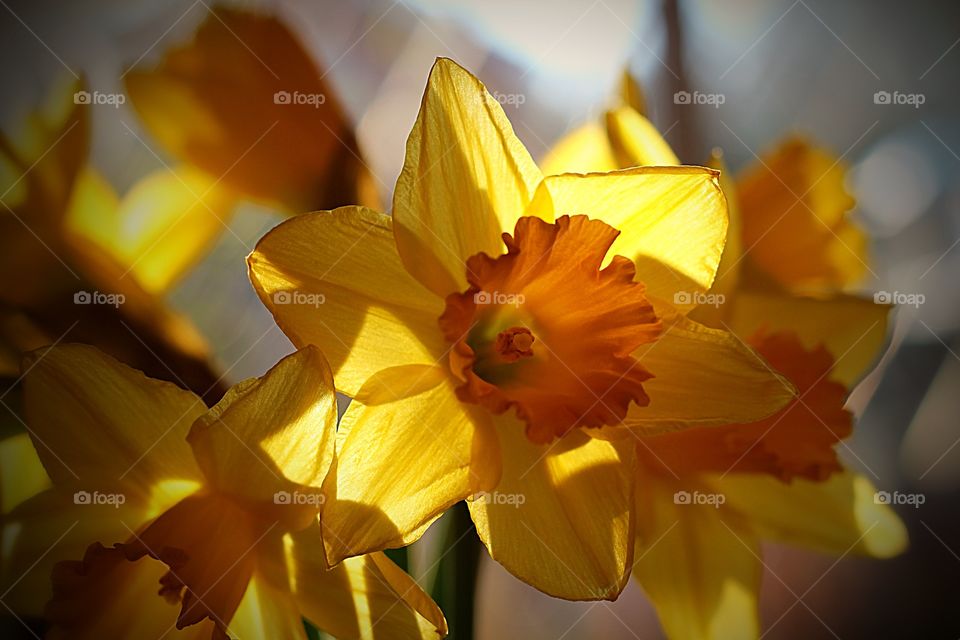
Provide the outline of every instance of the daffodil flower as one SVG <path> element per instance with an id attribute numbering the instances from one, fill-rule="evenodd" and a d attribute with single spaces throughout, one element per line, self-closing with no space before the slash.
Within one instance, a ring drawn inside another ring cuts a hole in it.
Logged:
<path id="1" fill-rule="evenodd" d="M 767 361 L 796 385 L 800 395 L 788 407 L 760 422 L 694 429 L 644 438 L 637 445 L 637 558 L 633 573 L 656 607 L 661 623 L 670 639 L 748 639 L 760 637 L 759 594 L 764 565 L 760 543 L 768 541 L 797 545 L 841 556 L 852 554 L 888 559 L 906 549 L 907 530 L 891 508 L 877 500 L 877 490 L 865 476 L 843 468 L 834 447 L 852 433 L 852 416 L 843 408 L 847 387 L 830 377 L 834 358 L 825 347 L 806 349 L 795 333 L 758 333 L 750 340 Z"/>
<path id="2" fill-rule="evenodd" d="M 899 554 L 907 544 L 904 526 L 888 505 L 878 503 L 876 489 L 866 477 L 841 466 L 834 448 L 852 433 L 852 417 L 844 408 L 847 391 L 868 369 L 885 341 L 888 306 L 835 291 L 860 273 L 853 265 L 864 259 L 860 241 L 844 246 L 848 254 L 841 257 L 842 233 L 860 234 L 841 217 L 851 203 L 842 186 L 842 168 L 820 151 L 795 138 L 735 184 L 718 153 L 713 158 L 730 210 L 730 233 L 714 285 L 691 315 L 712 326 L 727 328 L 757 349 L 771 367 L 785 375 L 798 389 L 798 398 L 765 420 L 642 437 L 637 443 L 637 560 L 633 572 L 653 602 L 668 637 L 675 639 L 747 639 L 759 637 L 758 597 L 763 566 L 760 542 L 775 541 L 842 555 L 851 553 L 883 558 Z M 588 124 L 559 143 L 544 163 L 553 170 L 596 170 L 637 164 L 674 165 L 680 161 L 650 122 L 628 106 L 607 113 L 606 129 Z M 779 224 L 771 212 L 784 215 L 789 231 L 758 242 L 756 235 Z M 828 240 L 815 216 L 827 215 L 839 237 Z M 782 262 L 750 259 L 761 243 L 765 255 L 787 257 Z M 796 296 L 797 291 L 816 284 L 819 297 Z M 818 250 L 802 252 L 796 248 L 815 246 Z"/>
<path id="3" fill-rule="evenodd" d="M 366 555 L 327 571 L 317 518 L 324 506 L 320 486 L 334 458 L 337 410 L 331 372 L 319 349 L 309 347 L 289 356 L 260 378 L 239 382 L 209 411 L 196 395 L 128 368 L 89 346 L 65 345 L 34 353 L 26 358 L 25 399 L 31 437 L 53 487 L 24 500 L 2 519 L 9 542 L 4 559 L 5 604 L 22 614 L 34 614 L 47 596 L 53 595 L 44 612 L 51 625 L 49 638 L 306 638 L 301 617 L 341 638 L 437 638 L 447 630 L 441 612 L 410 578 L 381 554 Z"/>
<path id="4" fill-rule="evenodd" d="M 740 223 L 735 241 L 749 250 L 744 257 L 744 277 L 753 279 L 756 285 L 774 285 L 794 293 L 815 293 L 838 290 L 859 283 L 868 268 L 867 235 L 848 215 L 855 203 L 845 188 L 846 165 L 829 151 L 800 136 L 790 136 L 745 169 L 736 180 L 727 179 L 739 202 Z M 543 160 L 544 172 L 548 174 L 568 172 L 609 171 L 637 166 L 679 165 L 680 161 L 652 124 L 640 113 L 627 104 L 607 112 L 604 123 L 587 123 L 560 140 Z M 720 268 L 718 284 L 727 280 L 726 269 Z"/>
<path id="5" fill-rule="evenodd" d="M 321 520 L 328 561 L 413 542 L 449 507 L 466 498 L 479 535 L 492 556 L 518 577 L 549 594 L 570 599 L 614 599 L 623 589 L 630 569 L 634 537 L 633 441 L 603 439 L 605 425 L 622 424 L 642 433 L 763 418 L 784 406 L 793 395 L 791 387 L 730 333 L 698 325 L 683 315 L 693 304 L 674 304 L 677 292 L 704 292 L 711 286 L 726 236 L 726 207 L 713 170 L 693 167 L 645 168 L 599 174 L 544 177 L 514 133 L 499 104 L 472 75 L 448 59 L 439 59 L 431 72 L 395 191 L 392 217 L 358 206 L 292 218 L 266 235 L 248 259 L 252 283 L 282 329 L 296 345 L 319 344 L 331 360 L 338 388 L 354 398 L 342 421 L 337 466 L 323 487 L 330 501 Z"/>
<path id="6" fill-rule="evenodd" d="M 727 200 L 729 217 L 728 237 L 714 283 L 690 317 L 707 325 L 729 330 L 747 340 L 757 328 L 760 318 L 768 331 L 796 331 L 807 349 L 824 344 L 836 359 L 832 375 L 849 387 L 866 371 L 886 339 L 886 317 L 890 307 L 842 290 L 856 283 L 867 267 L 866 236 L 846 215 L 854 202 L 844 188 L 845 166 L 821 147 L 794 136 L 781 142 L 774 153 L 765 155 L 734 180 L 719 151 L 714 153 L 709 164 L 720 171 L 719 182 Z M 679 166 L 680 160 L 652 123 L 628 104 L 606 112 L 604 124 L 587 123 L 560 140 L 543 160 L 544 173 L 599 172 L 638 166 Z"/>
<path id="7" fill-rule="evenodd" d="M 127 93 L 148 131 L 173 156 L 227 190 L 290 214 L 347 204 L 377 202 L 376 189 L 360 155 L 348 118 L 332 88 L 323 80 L 325 75 L 287 26 L 274 16 L 223 6 L 214 6 L 189 43 L 167 51 L 160 65 L 137 68 L 125 76 Z M 185 226 L 177 236 L 189 242 L 194 229 Z"/>

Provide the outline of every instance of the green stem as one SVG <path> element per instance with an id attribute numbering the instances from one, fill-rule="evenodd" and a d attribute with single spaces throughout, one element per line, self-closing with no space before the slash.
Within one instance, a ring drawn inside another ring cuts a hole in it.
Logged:
<path id="1" fill-rule="evenodd" d="M 472 640 L 474 631 L 474 614 L 475 596 L 481 547 L 479 539 L 476 534 L 466 503 L 462 502 L 455 505 L 448 513 L 446 517 L 449 521 L 447 527 L 436 579 L 433 591 L 434 598 L 444 612 L 450 631 L 449 637 L 459 640 Z"/>

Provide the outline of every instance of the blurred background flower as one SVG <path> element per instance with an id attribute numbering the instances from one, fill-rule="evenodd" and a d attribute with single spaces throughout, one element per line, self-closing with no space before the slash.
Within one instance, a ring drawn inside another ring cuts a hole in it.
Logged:
<path id="1" fill-rule="evenodd" d="M 960 596 L 960 521 L 953 506 L 960 495 L 960 340 L 960 295 L 954 281 L 960 262 L 960 96 L 955 88 L 960 64 L 960 6 L 935 2 L 797 0 L 663 3 L 659 0 L 506 1 L 374 0 L 279 0 L 240 6 L 266 10 L 290 29 L 342 107 L 343 129 L 321 118 L 342 139 L 330 147 L 336 167 L 363 157 L 357 175 L 369 174 L 368 197 L 387 202 L 402 163 L 405 139 L 417 112 L 427 72 L 437 55 L 452 57 L 475 73 L 503 105 L 519 137 L 539 159 L 566 133 L 599 118 L 613 102 L 625 66 L 642 82 L 649 115 L 684 162 L 702 162 L 717 145 L 735 173 L 754 163 L 788 133 L 808 134 L 850 167 L 846 186 L 858 203 L 853 217 L 870 238 L 870 265 L 853 291 L 878 292 L 878 301 L 896 303 L 888 350 L 878 369 L 855 389 L 847 406 L 860 417 L 846 462 L 892 496 L 923 495 L 922 506 L 894 505 L 910 531 L 912 548 L 897 560 L 879 563 L 769 546 L 762 614 L 770 637 L 956 637 L 960 632 L 955 606 Z M 117 193 L 133 198 L 143 177 L 184 164 L 205 173 L 222 171 L 179 143 L 137 103 L 132 79 L 152 70 L 171 74 L 178 66 L 168 56 L 188 45 L 202 23 L 221 34 L 217 50 L 237 50 L 238 29 L 218 29 L 206 0 L 157 3 L 104 0 L 81 3 L 2 0 L 2 122 L 17 124 L 42 105 L 58 78 L 85 81 L 88 91 L 128 96 L 123 105 L 89 104 L 91 163 Z M 306 199 L 239 188 L 223 180 L 241 199 L 201 259 L 156 295 L 195 326 L 225 383 L 263 372 L 291 348 L 248 284 L 242 260 L 262 234 L 296 207 L 319 208 Z M 656 637 L 661 631 L 640 589 L 632 584 L 616 603 L 577 604 L 553 600 L 515 581 L 494 563 L 484 562 L 478 599 L 478 637 Z M 254 177 L 266 177 L 302 149 L 318 149 L 317 129 L 302 129 L 261 164 L 251 164 Z M 412 574 L 431 581 L 428 535 L 412 552 Z M 45 287 L 48 280 L 27 269 L 6 276 L 5 291 L 13 291 L 12 279 Z M 214 90 L 195 64 L 174 75 L 181 85 L 191 79 Z M 250 142 L 280 133 L 264 119 L 262 128 L 244 131 Z M 265 74 L 257 61 L 245 61 L 241 77 Z M 3 630 L 23 634 L 19 622 L 7 620 Z M 15 331 L 33 331 L 14 316 Z M 229 123 L 226 111 L 207 116 Z M 13 209 L 12 192 L 0 198 Z M 0 399 L 16 408 L 13 394 Z M 237 113 L 249 107 L 238 97 Z M 235 139 L 238 158 L 246 147 Z"/>

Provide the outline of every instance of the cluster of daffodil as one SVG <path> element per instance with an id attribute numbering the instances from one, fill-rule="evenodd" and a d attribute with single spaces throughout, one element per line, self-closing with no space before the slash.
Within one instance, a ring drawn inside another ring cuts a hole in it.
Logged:
<path id="1" fill-rule="evenodd" d="M 3 446 L 4 601 L 14 612 L 40 614 L 37 592 L 50 595 L 44 611 L 54 638 L 189 637 L 306 638 L 301 618 L 341 638 L 428 638 L 447 634 L 440 608 L 382 552 L 414 543 L 449 507 L 466 500 L 477 533 L 492 557 L 518 578 L 550 595 L 571 600 L 616 599 L 633 574 L 651 599 L 670 638 L 755 638 L 760 635 L 758 597 L 764 540 L 801 544 L 828 552 L 894 556 L 907 542 L 903 526 L 888 506 L 876 504 L 870 480 L 841 466 L 836 450 L 853 430 L 845 395 L 871 364 L 884 341 L 888 308 L 842 292 L 863 270 L 865 237 L 846 217 L 852 203 L 842 186 L 843 169 L 832 156 L 800 139 L 791 139 L 734 183 L 717 155 L 708 168 L 683 165 L 645 117 L 627 105 L 563 139 L 539 167 L 521 144 L 499 104 L 467 70 L 442 58 L 432 69 L 394 193 L 392 216 L 358 204 L 291 217 L 268 233 L 247 259 L 251 284 L 297 350 L 260 378 L 238 383 L 210 408 L 193 392 L 145 376 L 92 347 L 64 344 L 31 352 L 23 362 L 24 404 L 30 439 L 14 438 Z M 157 76 L 129 81 L 141 90 L 145 121 L 205 175 L 238 151 L 228 131 L 251 127 L 214 107 L 185 134 L 176 110 L 192 100 L 198 66 L 186 51 L 171 54 Z M 355 174 L 331 176 L 326 166 L 295 155 L 329 159 L 295 124 L 240 181 L 251 195 L 299 209 L 316 201 L 318 188 L 358 192 Z M 175 259 L 157 257 L 144 281 L 168 283 L 198 255 L 173 242 Z M 118 255 L 138 252 L 114 234 L 99 241 Z M 203 70 L 219 79 L 250 74 L 223 63 Z M 335 390 L 352 398 L 338 425 Z M 289 303 L 301 294 L 322 296 L 323 305 Z M 190 237 L 194 223 L 178 220 L 173 229 Z"/>

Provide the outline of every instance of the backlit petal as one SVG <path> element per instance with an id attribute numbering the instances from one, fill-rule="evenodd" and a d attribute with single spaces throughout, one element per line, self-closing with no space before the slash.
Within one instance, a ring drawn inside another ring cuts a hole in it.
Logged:
<path id="1" fill-rule="evenodd" d="M 892 307 L 864 298 L 842 294 L 820 299 L 769 293 L 742 292 L 737 295 L 727 319 L 729 329 L 744 337 L 751 335 L 759 328 L 775 331 L 784 330 L 795 332 L 808 349 L 823 343 L 836 361 L 830 377 L 850 387 L 866 373 L 872 363 L 878 358 L 885 343 L 888 317 Z"/>
<path id="2" fill-rule="evenodd" d="M 360 390 L 362 395 L 381 399 L 378 404 L 351 403 L 341 421 L 340 429 L 348 431 L 337 454 L 336 471 L 329 476 L 324 488 L 326 499 L 322 521 L 328 557 L 332 565 L 346 557 L 384 548 L 407 545 L 421 535 L 423 526 L 455 503 L 478 491 L 492 489 L 499 477 L 500 467 L 498 443 L 488 415 L 480 409 L 460 402 L 454 394 L 453 384 L 440 367 L 422 370 L 416 377 L 431 377 L 435 382 L 433 388 L 417 393 L 412 388 L 420 386 L 411 374 L 410 384 L 403 387 Z M 370 384 L 383 386 L 384 380 L 373 380 Z"/>
<path id="3" fill-rule="evenodd" d="M 621 232 L 607 256 L 606 263 L 617 253 L 635 261 L 638 280 L 644 282 L 651 297 L 683 309 L 690 309 L 695 303 L 696 294 L 710 289 L 723 249 L 727 228 L 726 203 L 718 184 L 716 171 L 697 167 L 644 167 L 604 174 L 550 176 L 543 181 L 526 213 L 550 220 L 563 215 L 583 214 L 603 221 Z"/>
<path id="4" fill-rule="evenodd" d="M 250 278 L 261 299 L 285 333 L 297 347 L 315 343 L 330 361 L 339 391 L 353 396 L 370 376 L 387 367 L 406 364 L 434 364 L 446 348 L 436 321 L 443 309 L 443 302 L 412 278 L 401 264 L 394 242 L 391 217 L 361 207 L 344 207 L 333 211 L 309 214 L 286 221 L 267 234 L 248 258 Z"/>
<path id="5" fill-rule="evenodd" d="M 26 415 L 36 449 L 53 483 L 65 491 L 99 491 L 110 493 L 123 492 L 127 500 L 145 502 L 167 481 L 199 480 L 199 473 L 185 437 L 191 423 L 206 410 L 197 396 L 170 383 L 150 379 L 92 347 L 80 345 L 61 345 L 29 354 L 24 358 Z"/>
<path id="6" fill-rule="evenodd" d="M 711 485 L 726 496 L 728 505 L 744 514 L 749 519 L 754 530 L 767 539 L 839 554 L 851 552 L 882 558 L 896 556 L 907 547 L 907 533 L 903 523 L 868 479 L 860 474 L 849 471 L 833 475 L 823 483 L 798 479 L 788 485 L 773 478 L 743 474 L 729 474 L 723 478 L 714 478 Z"/>
<path id="7" fill-rule="evenodd" d="M 680 160 L 652 123 L 634 109 L 625 106 L 606 113 L 606 124 L 611 146 L 620 169 L 637 166 L 675 166 L 681 164 Z"/>
<path id="8" fill-rule="evenodd" d="M 788 381 L 774 371 L 759 355 L 730 333 L 705 327 L 681 316 L 664 319 L 664 332 L 655 343 L 641 347 L 634 355 L 643 367 L 655 376 L 643 384 L 651 401 L 647 407 L 632 406 L 624 422 L 625 426 L 657 430 L 707 424 L 721 424 L 733 422 L 750 422 L 762 419 L 786 405 L 794 396 L 794 388 Z"/>
<path id="9" fill-rule="evenodd" d="M 291 592 L 288 584 L 278 584 L 267 579 L 258 571 L 249 582 L 247 589 L 229 625 L 230 637 L 257 639 L 284 640 L 308 640 L 298 603 Z"/>
<path id="10" fill-rule="evenodd" d="M 195 422 L 188 437 L 198 462 L 209 484 L 226 493 L 252 502 L 275 503 L 286 505 L 293 502 L 292 495 L 304 486 L 317 488 L 316 498 L 334 456 L 337 410 L 332 374 L 318 347 L 309 346 L 283 359 L 262 377 L 242 382 L 230 389 L 220 403 Z M 303 507 L 318 506 L 318 502 L 307 500 Z M 286 501 L 284 493 L 292 497 Z"/>
<path id="11" fill-rule="evenodd" d="M 533 444 L 524 434 L 524 424 L 506 415 L 496 420 L 503 458 L 502 478 L 493 491 L 473 496 L 468 504 L 479 535 L 493 557 L 517 577 L 547 594 L 573 600 L 615 600 L 627 582 L 632 554 L 633 530 L 632 514 L 632 438 L 615 443 L 594 439 L 579 431 L 574 431 L 556 441 L 553 446 Z"/>
<path id="12" fill-rule="evenodd" d="M 313 537 L 319 534 L 310 529 L 287 537 L 287 555 L 295 597 L 302 613 L 310 622 L 327 633 L 342 639 L 403 640 L 414 638 L 435 639 L 446 635 L 446 623 L 442 613 L 437 606 L 410 577 L 381 553 L 349 558 L 330 570 L 326 569 L 322 543 Z"/>
<path id="13" fill-rule="evenodd" d="M 479 251 L 498 256 L 504 249 L 499 233 L 512 230 L 529 202 L 541 178 L 541 173 L 515 134 L 500 105 L 475 77 L 451 60 L 440 57 L 431 71 L 417 120 L 407 142 L 405 162 L 396 185 L 393 209 L 397 245 L 404 264 L 419 281 L 441 297 L 466 287 L 465 260 Z"/>
<path id="14" fill-rule="evenodd" d="M 737 528 L 737 515 L 724 507 L 711 504 L 677 503 L 675 492 L 703 491 L 703 487 L 695 484 L 670 483 L 665 478 L 642 476 L 637 489 L 637 522 L 638 536 L 634 574 L 654 605 L 667 637 L 680 640 L 750 640 L 759 636 L 758 596 L 761 576 L 760 548 L 753 536 Z"/>
<path id="15" fill-rule="evenodd" d="M 600 173 L 612 171 L 621 168 L 614 157 L 605 129 L 598 124 L 592 122 L 582 126 L 560 139 L 549 151 L 539 164 L 545 176 L 567 173 Z"/>

